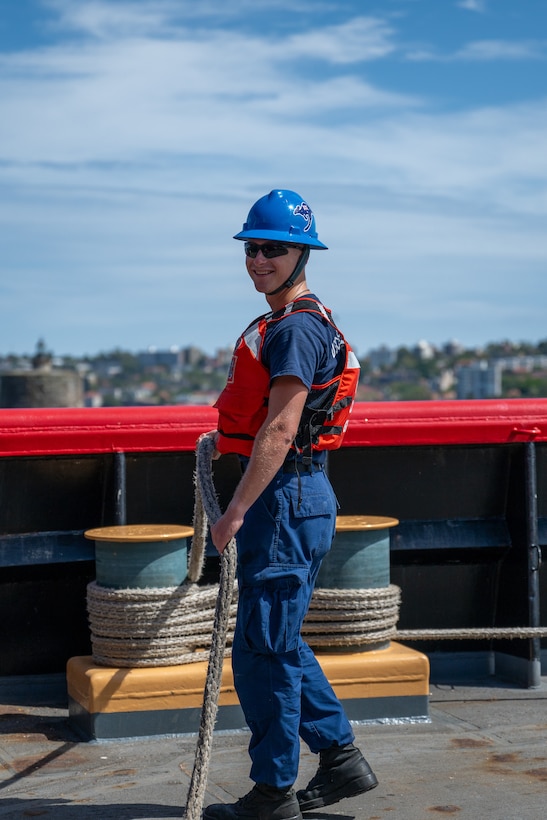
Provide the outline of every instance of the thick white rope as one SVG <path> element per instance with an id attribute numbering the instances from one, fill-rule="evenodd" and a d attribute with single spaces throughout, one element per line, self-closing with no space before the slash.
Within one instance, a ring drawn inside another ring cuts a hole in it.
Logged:
<path id="1" fill-rule="evenodd" d="M 87 599 L 93 658 L 96 663 L 107 666 L 132 667 L 167 666 L 200 662 L 207 660 L 213 631 L 218 585 L 183 584 L 178 587 L 111 590 L 92 581 L 88 586 Z M 302 636 L 312 648 L 345 647 L 349 649 L 398 637 L 396 626 L 399 617 L 400 589 L 394 585 L 383 588 L 359 589 L 316 589 L 302 629 Z M 224 655 L 230 654 L 237 609 L 237 588 L 235 586 L 230 606 Z M 199 550 L 199 545 L 193 542 L 192 551 Z"/>
<path id="2" fill-rule="evenodd" d="M 221 557 L 220 580 L 209 659 L 195 759 L 186 805 L 183 815 L 187 820 L 200 820 L 202 811 L 207 782 L 214 726 L 217 714 L 227 630 L 236 572 L 236 542 L 233 538 L 225 549 Z M 211 438 L 205 437 L 198 442 L 196 454 L 197 459 L 196 480 L 196 495 L 200 499 L 195 503 L 203 503 L 204 515 L 214 524 L 220 517 L 221 513 L 212 482 L 211 463 L 215 444 Z"/>
<path id="3" fill-rule="evenodd" d="M 218 585 L 183 584 L 177 587 L 133 589 L 109 589 L 91 581 L 87 589 L 87 604 L 94 663 L 106 666 L 133 667 L 157 667 L 207 661 L 214 623 L 216 602 L 218 597 Z M 237 606 L 235 590 L 231 606 L 226 641 L 231 646 Z"/>
<path id="4" fill-rule="evenodd" d="M 484 639 L 529 639 L 547 637 L 547 627 L 524 627 L 484 628 L 473 628 L 435 629 L 427 629 L 397 630 L 395 638 L 399 640 L 421 640 Z"/>

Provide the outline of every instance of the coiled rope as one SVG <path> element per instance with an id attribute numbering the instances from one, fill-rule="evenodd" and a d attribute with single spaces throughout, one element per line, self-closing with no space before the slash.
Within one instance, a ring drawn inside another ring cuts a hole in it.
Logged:
<path id="1" fill-rule="evenodd" d="M 345 589 L 315 588 L 310 607 L 301 631 L 306 642 L 313 648 L 337 647 L 356 648 L 360 646 L 386 641 L 395 637 L 401 598 L 401 589 L 397 586 L 392 584 L 381 588 Z"/>
<path id="2" fill-rule="evenodd" d="M 87 587 L 87 604 L 90 627 L 93 661 L 99 665 L 126 667 L 157 667 L 206 661 L 211 641 L 218 590 L 218 585 L 199 586 L 195 583 L 185 583 L 177 587 L 111 590 L 92 581 Z M 231 605 L 226 640 L 231 645 L 236 612 L 235 592 Z M 194 536 L 192 551 L 197 547 Z"/>

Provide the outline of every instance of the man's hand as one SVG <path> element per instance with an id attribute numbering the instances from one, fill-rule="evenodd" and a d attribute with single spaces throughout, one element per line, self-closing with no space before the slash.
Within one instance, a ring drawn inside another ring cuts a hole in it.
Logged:
<path id="1" fill-rule="evenodd" d="M 227 510 L 218 520 L 216 523 L 210 526 L 211 538 L 215 547 L 220 555 L 222 555 L 226 547 L 232 538 L 235 537 L 243 522 L 243 515 L 239 516 L 232 510 Z"/>
<path id="2" fill-rule="evenodd" d="M 218 460 L 221 454 L 216 448 L 216 444 L 218 440 L 218 430 L 212 430 L 207 432 L 200 435 L 197 441 L 198 445 L 204 438 L 212 438 L 215 445 L 215 449 L 213 451 L 211 458 L 214 460 Z"/>

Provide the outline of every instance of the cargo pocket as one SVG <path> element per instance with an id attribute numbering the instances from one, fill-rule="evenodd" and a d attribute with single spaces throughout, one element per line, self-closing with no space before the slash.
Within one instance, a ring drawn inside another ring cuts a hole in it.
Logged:
<path id="1" fill-rule="evenodd" d="M 329 551 L 335 534 L 336 520 L 336 503 L 334 495 L 323 493 L 312 493 L 306 492 L 300 500 L 292 496 L 290 502 L 291 517 L 290 526 L 295 535 L 292 545 L 293 550 L 297 551 L 299 561 L 304 563 L 309 567 L 320 561 Z"/>
<path id="2" fill-rule="evenodd" d="M 300 630 L 305 613 L 303 610 L 306 602 L 301 582 L 285 578 L 277 581 L 268 581 L 258 587 L 247 588 L 244 592 L 245 621 L 244 638 L 249 649 L 263 653 L 284 653 L 296 649 L 299 644 Z"/>

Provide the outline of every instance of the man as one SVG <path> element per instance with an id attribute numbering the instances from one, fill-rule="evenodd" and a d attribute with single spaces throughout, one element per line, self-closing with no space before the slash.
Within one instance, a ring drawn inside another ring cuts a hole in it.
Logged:
<path id="1" fill-rule="evenodd" d="M 354 734 L 342 708 L 313 653 L 299 635 L 320 566 L 334 538 L 337 502 L 325 471 L 326 450 L 340 446 L 351 408 L 359 376 L 359 364 L 327 310 L 308 289 L 305 266 L 311 249 L 327 249 L 317 238 L 314 215 L 306 202 L 294 191 L 275 190 L 255 202 L 241 231 L 234 238 L 245 242 L 246 268 L 256 290 L 264 294 L 271 310 L 250 325 L 237 342 L 227 383 L 216 405 L 219 411 L 218 430 L 212 433 L 218 453 L 238 453 L 244 473 L 223 515 L 211 529 L 212 540 L 220 554 L 232 537 L 237 536 L 239 601 L 232 653 L 235 687 L 251 733 L 249 748 L 253 789 L 236 803 L 208 805 L 203 814 L 205 820 L 301 820 L 302 813 L 375 788 L 377 779 L 359 750 L 353 744 Z M 306 788 L 296 793 L 293 788 L 298 772 L 300 737 L 320 759 L 318 771 Z"/>

